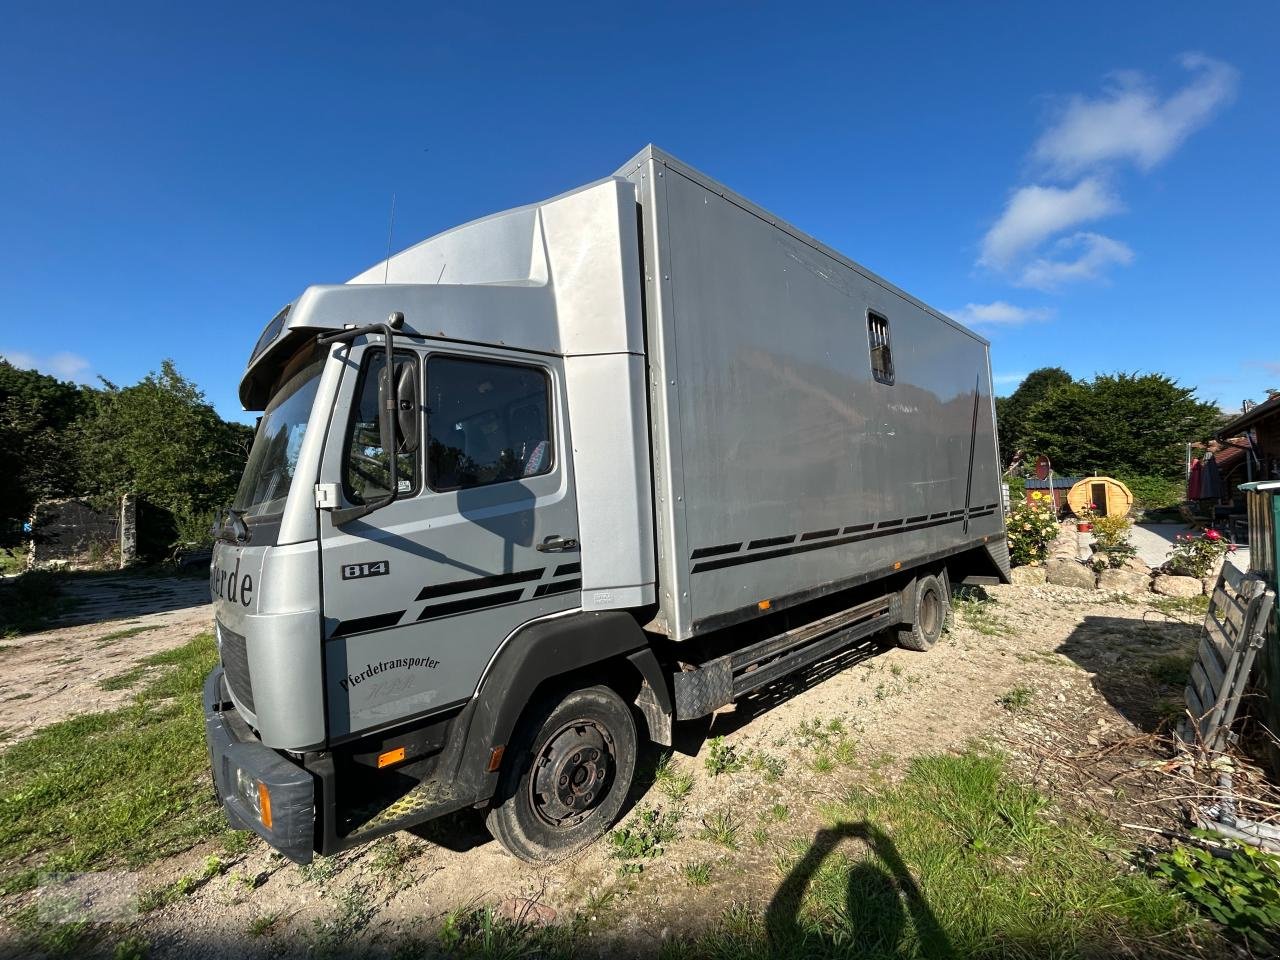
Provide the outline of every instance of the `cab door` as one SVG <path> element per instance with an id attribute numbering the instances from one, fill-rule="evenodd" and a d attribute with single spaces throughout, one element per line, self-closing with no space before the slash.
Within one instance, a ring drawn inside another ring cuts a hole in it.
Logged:
<path id="1" fill-rule="evenodd" d="M 450 709 L 470 699 L 498 646 L 522 623 L 580 606 L 581 585 L 576 510 L 562 364 L 558 359 L 487 348 L 438 349 L 421 341 L 395 349 L 396 377 L 384 379 L 385 349 L 377 337 L 350 349 L 323 456 L 321 483 L 339 495 L 326 506 L 355 506 L 387 496 L 389 456 L 382 447 L 378 429 L 379 385 L 400 378 L 407 363 L 416 374 L 420 442 L 397 453 L 398 499 L 366 516 L 339 524 L 335 509 L 320 510 L 323 615 L 329 736 L 332 741 Z"/>

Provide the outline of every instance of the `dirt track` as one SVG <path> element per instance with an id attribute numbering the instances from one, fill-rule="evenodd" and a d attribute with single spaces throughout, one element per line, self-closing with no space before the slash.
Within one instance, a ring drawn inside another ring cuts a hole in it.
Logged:
<path id="1" fill-rule="evenodd" d="M 530 899 L 547 918 L 586 917 L 602 955 L 653 954 L 669 934 L 704 929 L 731 903 L 763 904 L 778 887 L 777 853 L 791 842 L 810 842 L 821 821 L 818 809 L 824 800 L 895 777 L 914 753 L 958 749 L 973 738 L 985 738 L 1011 753 L 1030 779 L 1045 780 L 1043 753 L 1058 744 L 1106 744 L 1153 729 L 1160 716 L 1160 698 L 1174 693 L 1149 678 L 1150 658 L 1187 647 L 1196 628 L 1141 605 L 1064 587 L 991 587 L 994 602 L 962 611 L 945 639 L 928 655 L 872 644 L 718 714 L 708 723 L 682 725 L 675 765 L 696 778 L 690 793 L 679 806 L 678 836 L 638 873 L 623 872 L 604 840 L 567 862 L 540 868 L 518 863 L 487 838 L 478 814 L 469 813 L 430 825 L 420 836 L 402 834 L 303 869 L 284 862 L 256 840 L 235 856 L 215 842 L 123 878 L 141 890 L 154 890 L 202 872 L 208 856 L 219 856 L 218 873 L 188 896 L 138 917 L 132 930 L 152 943 L 152 958 L 302 956 L 337 938 L 348 951 L 382 953 L 407 940 L 432 936 L 449 910 Z M 759 751 L 786 764 L 779 777 L 751 768 L 710 779 L 704 767 L 708 738 L 719 736 L 741 753 Z M 799 728 L 814 719 L 842 721 L 855 752 L 828 770 L 816 769 L 814 745 Z M 134 655 L 187 639 L 207 614 L 194 608 L 135 638 Z M 39 651 L 63 640 L 99 657 L 91 639 L 109 628 L 68 628 L 35 638 L 23 662 L 38 676 Z M 708 816 L 728 812 L 741 827 L 736 851 L 697 837 Z M 641 784 L 626 825 L 647 808 L 678 809 L 656 786 Z M 693 890 L 679 872 L 683 864 L 709 862 L 715 882 Z M 791 811 L 783 821 L 761 819 L 776 802 Z M 1025 704 L 1011 711 L 1008 694 L 1020 687 Z M 81 685 L 108 669 L 81 670 Z M 1066 801 L 1094 804 L 1087 791 Z M 1148 806 L 1146 817 L 1166 816 L 1157 806 Z"/>
<path id="2" fill-rule="evenodd" d="M 171 578 L 128 576 L 89 576 L 69 579 L 64 590 L 70 606 L 52 629 L 0 641 L 0 666 L 5 680 L 0 695 L 0 736 L 6 743 L 24 738 L 42 727 L 77 714 L 106 710 L 129 701 L 135 695 L 131 689 L 104 690 L 100 683 L 130 668 L 147 655 L 179 646 L 200 631 L 212 628 L 212 613 L 207 582 L 202 578 Z"/>

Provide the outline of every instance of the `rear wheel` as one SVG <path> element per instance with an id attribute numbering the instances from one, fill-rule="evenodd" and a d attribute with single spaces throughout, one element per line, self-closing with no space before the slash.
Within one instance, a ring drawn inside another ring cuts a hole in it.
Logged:
<path id="1" fill-rule="evenodd" d="M 616 821 L 631 785 L 636 764 L 637 732 L 631 710 L 616 692 L 605 686 L 593 686 L 541 701 L 523 718 L 508 749 L 498 792 L 499 804 L 490 810 L 485 823 L 492 835 L 513 855 L 530 863 L 560 859 L 599 837 Z"/>
<path id="2" fill-rule="evenodd" d="M 934 575 L 926 575 L 917 581 L 914 597 L 915 606 L 910 624 L 898 631 L 898 645 L 904 648 L 922 652 L 930 650 L 940 637 L 950 608 L 950 597 L 944 580 Z"/>

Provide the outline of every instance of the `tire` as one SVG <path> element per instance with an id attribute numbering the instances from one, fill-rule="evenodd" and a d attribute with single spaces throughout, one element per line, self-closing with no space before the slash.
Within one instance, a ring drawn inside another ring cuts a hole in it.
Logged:
<path id="1" fill-rule="evenodd" d="M 631 709 L 612 688 L 597 685 L 541 700 L 521 719 L 506 755 L 512 762 L 504 765 L 497 792 L 498 803 L 489 812 L 485 822 L 490 833 L 512 855 L 527 862 L 548 862 L 563 858 L 598 838 L 616 822 L 633 781 L 637 752 L 637 730 Z"/>
<path id="2" fill-rule="evenodd" d="M 910 623 L 898 631 L 898 645 L 906 649 L 922 652 L 930 650 L 941 636 L 950 608 L 950 594 L 944 579 L 934 575 L 927 575 L 918 579 L 914 593 L 914 607 Z"/>

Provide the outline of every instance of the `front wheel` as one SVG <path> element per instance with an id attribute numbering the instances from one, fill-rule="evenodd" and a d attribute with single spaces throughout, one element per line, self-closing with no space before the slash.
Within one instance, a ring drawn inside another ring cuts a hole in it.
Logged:
<path id="1" fill-rule="evenodd" d="M 636 764 L 637 732 L 632 713 L 620 696 L 609 687 L 597 685 L 543 700 L 523 717 L 508 749 L 497 795 L 499 802 L 487 815 L 486 825 L 492 835 L 513 855 L 530 863 L 558 860 L 596 839 L 616 821 L 632 782 Z"/>

